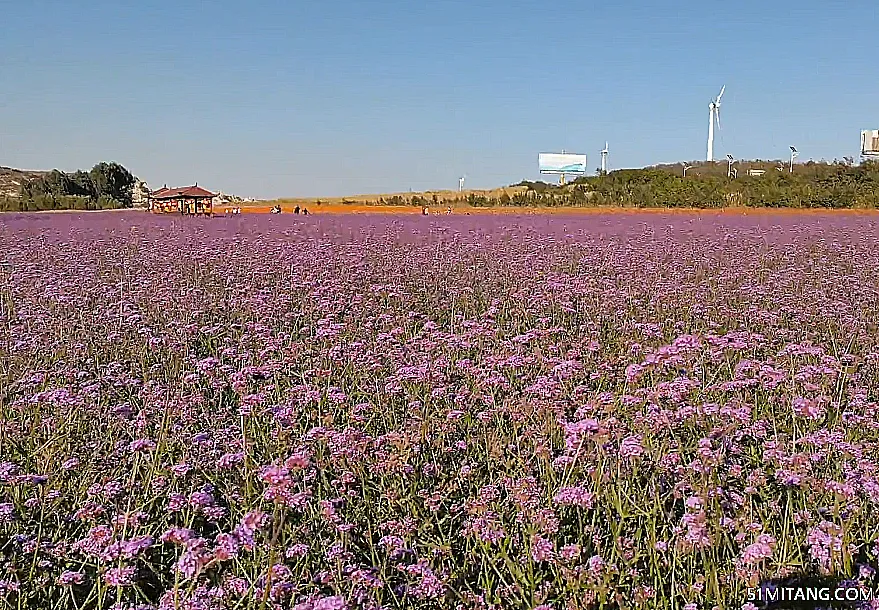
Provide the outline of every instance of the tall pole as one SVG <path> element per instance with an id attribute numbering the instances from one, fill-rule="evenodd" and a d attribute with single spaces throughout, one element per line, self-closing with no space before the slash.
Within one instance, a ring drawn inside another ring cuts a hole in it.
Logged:
<path id="1" fill-rule="evenodd" d="M 714 127 L 714 121 L 715 105 L 713 101 L 709 106 L 709 126 L 707 150 L 707 161 L 713 161 Z"/>

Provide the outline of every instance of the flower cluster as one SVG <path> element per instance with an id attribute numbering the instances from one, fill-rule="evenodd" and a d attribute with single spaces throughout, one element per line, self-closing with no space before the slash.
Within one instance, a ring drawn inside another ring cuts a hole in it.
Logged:
<path id="1" fill-rule="evenodd" d="M 0 598 L 10 608 L 111 608 L 115 610 L 354 610 L 633 607 L 707 609 L 727 606 L 752 586 L 805 574 L 873 582 L 879 565 L 875 526 L 879 503 L 879 226 L 869 216 L 625 214 L 417 217 L 363 215 L 196 220 L 122 212 L 117 214 L 7 215 L 0 224 L 4 263 L 0 273 Z"/>

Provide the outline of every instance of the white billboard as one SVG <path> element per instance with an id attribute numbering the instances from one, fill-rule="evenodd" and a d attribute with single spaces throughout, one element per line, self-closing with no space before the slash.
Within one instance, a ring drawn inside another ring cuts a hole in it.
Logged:
<path id="1" fill-rule="evenodd" d="M 539 153 L 538 160 L 540 174 L 587 174 L 587 155 L 581 154 L 559 153 Z"/>
<path id="2" fill-rule="evenodd" d="M 861 132 L 861 154 L 864 156 L 879 156 L 879 130 L 866 130 Z"/>

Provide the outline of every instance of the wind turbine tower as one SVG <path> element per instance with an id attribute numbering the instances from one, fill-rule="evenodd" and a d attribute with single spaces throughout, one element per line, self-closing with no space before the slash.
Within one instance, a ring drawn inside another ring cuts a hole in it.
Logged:
<path id="1" fill-rule="evenodd" d="M 461 192 L 464 190 L 464 186 L 466 178 L 466 175 L 459 177 L 459 192 Z"/>
<path id="2" fill-rule="evenodd" d="M 602 175 L 607 174 L 607 159 L 609 151 L 608 149 L 608 145 L 607 141 L 604 148 L 601 152 L 601 171 Z"/>
<path id="3" fill-rule="evenodd" d="M 709 105 L 709 125 L 707 149 L 707 161 L 714 161 L 714 128 L 716 122 L 718 129 L 720 129 L 720 118 L 719 114 L 721 103 L 721 99 L 725 90 L 725 84 L 720 91 L 719 95 Z"/>

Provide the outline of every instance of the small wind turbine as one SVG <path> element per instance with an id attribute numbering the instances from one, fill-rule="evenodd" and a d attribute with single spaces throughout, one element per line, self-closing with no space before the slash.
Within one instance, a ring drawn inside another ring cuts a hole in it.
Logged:
<path id="1" fill-rule="evenodd" d="M 790 162 L 790 167 L 789 172 L 792 173 L 794 160 L 799 154 L 797 150 L 794 146 L 790 146 L 791 153 Z"/>
<path id="2" fill-rule="evenodd" d="M 602 175 L 607 174 L 607 159 L 609 151 L 608 149 L 608 145 L 607 141 L 604 148 L 601 152 L 601 171 Z"/>
<path id="3" fill-rule="evenodd" d="M 459 192 L 463 191 L 465 182 L 467 175 L 466 177 L 466 174 L 459 178 Z"/>
<path id="4" fill-rule="evenodd" d="M 707 150 L 707 161 L 712 162 L 714 159 L 714 126 L 716 121 L 718 129 L 720 129 L 720 118 L 719 114 L 721 103 L 721 99 L 725 90 L 725 84 L 720 91 L 719 95 L 709 104 L 709 126 Z"/>

